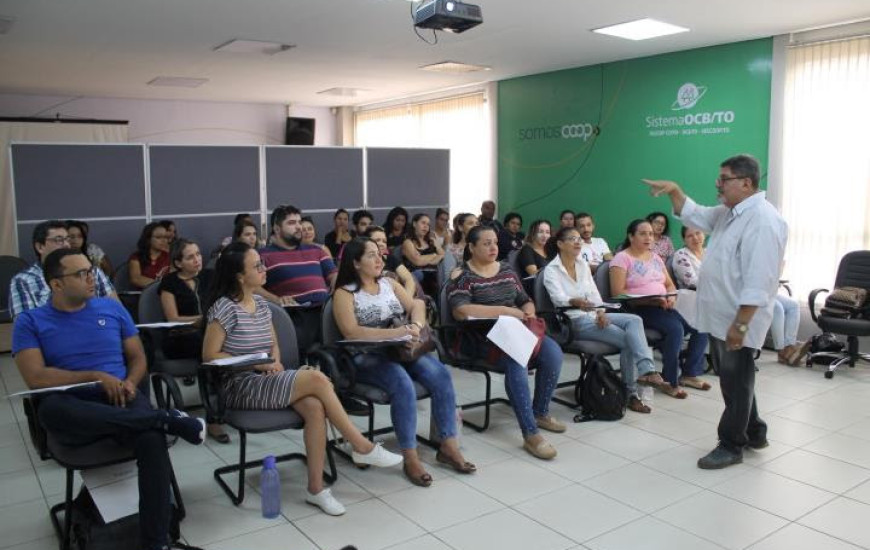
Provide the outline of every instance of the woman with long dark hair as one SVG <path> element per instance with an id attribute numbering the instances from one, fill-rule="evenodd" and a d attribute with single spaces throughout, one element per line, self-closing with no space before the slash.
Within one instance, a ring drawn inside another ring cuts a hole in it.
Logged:
<path id="1" fill-rule="evenodd" d="M 435 216 L 435 223 L 432 229 L 432 237 L 435 243 L 443 249 L 452 241 L 452 232 L 450 228 L 450 223 L 449 212 L 445 209 L 440 207 L 436 209 Z"/>
<path id="2" fill-rule="evenodd" d="M 473 473 L 477 468 L 464 459 L 457 443 L 456 402 L 451 377 L 445 365 L 429 354 L 424 354 L 412 362 L 402 363 L 383 352 L 371 352 L 354 355 L 356 380 L 382 388 L 390 397 L 391 416 L 404 460 L 404 473 L 414 485 L 429 487 L 433 479 L 425 470 L 416 449 L 416 394 L 414 380 L 430 391 L 432 414 L 439 431 L 440 447 L 436 455 L 437 461 L 448 465 L 460 473 Z M 368 238 L 358 237 L 346 245 L 339 268 L 334 295 L 334 312 L 338 327 L 344 338 L 358 340 L 379 340 L 406 336 L 412 338 L 408 345 L 413 347 L 426 325 L 426 312 L 424 303 L 408 294 L 397 281 L 382 276 L 384 265 L 378 245 Z"/>
<path id="3" fill-rule="evenodd" d="M 378 246 L 384 265 L 383 275 L 387 276 L 394 277 L 403 287 L 409 296 L 416 296 L 418 288 L 416 280 L 408 269 L 394 256 L 390 254 L 387 244 L 387 238 L 385 230 L 379 226 L 371 225 L 367 228 L 364 236 L 369 238 Z"/>
<path id="4" fill-rule="evenodd" d="M 548 220 L 539 219 L 532 222 L 528 233 L 525 239 L 525 243 L 520 250 L 518 257 L 518 262 L 524 273 L 517 274 L 522 277 L 534 276 L 547 265 L 549 261 L 546 250 L 546 245 L 551 236 L 551 226 Z"/>
<path id="5" fill-rule="evenodd" d="M 448 246 L 448 250 L 454 257 L 456 265 L 462 264 L 466 243 L 466 234 L 474 227 L 480 224 L 477 216 L 471 213 L 458 213 L 453 220 L 453 226 L 452 241 Z"/>
<path id="6" fill-rule="evenodd" d="M 93 265 L 100 268 L 108 277 L 112 277 L 114 272 L 112 265 L 104 251 L 97 245 L 89 241 L 89 226 L 86 222 L 77 220 L 66 220 L 66 226 L 70 244 L 70 248 L 79 250 L 88 257 Z"/>
<path id="7" fill-rule="evenodd" d="M 333 257 L 338 257 L 340 250 L 345 244 L 351 240 L 352 236 L 349 227 L 349 215 L 346 209 L 340 207 L 333 215 L 334 229 L 328 232 L 324 238 L 324 244 L 329 249 L 330 253 Z"/>
<path id="8" fill-rule="evenodd" d="M 429 216 L 423 213 L 414 214 L 411 222 L 408 226 L 405 239 L 402 245 L 402 255 L 404 264 L 417 280 L 430 295 L 437 293 L 437 274 L 434 270 L 444 258 L 444 250 L 433 241 L 430 231 Z"/>
<path id="9" fill-rule="evenodd" d="M 387 230 L 388 246 L 391 250 L 397 246 L 401 246 L 405 238 L 406 227 L 409 216 L 407 210 L 400 206 L 396 206 L 389 211 L 383 227 Z"/>
<path id="10" fill-rule="evenodd" d="M 152 222 L 144 226 L 137 243 L 136 251 L 129 258 L 129 278 L 132 285 L 141 289 L 146 287 L 167 273 L 170 267 L 169 256 L 169 236 L 165 227 L 159 222 Z"/>
<path id="11" fill-rule="evenodd" d="M 308 459 L 308 486 L 306 502 L 317 506 L 330 515 L 341 515 L 346 510 L 323 485 L 322 467 L 324 462 L 327 437 L 325 419 L 329 420 L 351 445 L 354 462 L 361 465 L 392 466 L 402 462 L 400 457 L 367 440 L 349 419 L 328 378 L 317 370 L 285 370 L 281 362 L 280 350 L 271 319 L 271 311 L 265 299 L 253 293 L 265 283 L 265 268 L 257 252 L 246 244 L 237 242 L 229 245 L 222 253 L 217 262 L 203 347 L 203 360 L 208 361 L 231 356 L 265 352 L 270 355 L 272 362 L 250 371 L 240 372 L 224 378 L 223 389 L 229 407 L 250 410 L 266 410 L 292 408 L 306 421 L 303 433 Z"/>

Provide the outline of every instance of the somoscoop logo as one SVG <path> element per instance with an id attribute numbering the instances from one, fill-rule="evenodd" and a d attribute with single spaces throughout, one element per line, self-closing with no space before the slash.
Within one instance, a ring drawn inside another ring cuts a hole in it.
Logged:
<path id="1" fill-rule="evenodd" d="M 561 126 L 547 126 L 527 128 L 523 128 L 518 131 L 520 141 L 560 139 L 579 139 L 586 141 L 596 134 L 597 130 L 595 126 L 589 123 L 583 122 L 577 123 L 565 124 Z"/>
<path id="2" fill-rule="evenodd" d="M 671 107 L 672 110 L 676 111 L 689 109 L 695 106 L 702 97 L 706 94 L 707 90 L 706 86 L 698 86 L 691 82 L 687 82 L 680 87 L 677 93 L 677 97 Z"/>

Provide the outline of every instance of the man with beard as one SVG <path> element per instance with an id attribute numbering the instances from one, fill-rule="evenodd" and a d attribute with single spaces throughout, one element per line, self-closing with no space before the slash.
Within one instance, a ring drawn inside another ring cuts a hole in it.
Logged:
<path id="1" fill-rule="evenodd" d="M 598 265 L 613 258 L 613 254 L 605 240 L 597 237 L 593 237 L 595 226 L 592 216 L 584 211 L 576 214 L 575 222 L 576 228 L 580 234 L 581 240 L 581 255 L 588 264 L 593 274 L 597 269 Z"/>
<path id="2" fill-rule="evenodd" d="M 258 292 L 266 299 L 287 308 L 295 325 L 299 347 L 303 357 L 306 349 L 319 339 L 320 325 L 319 319 L 320 307 L 329 298 L 331 287 L 334 282 L 337 270 L 332 258 L 320 246 L 301 243 L 301 211 L 293 205 L 282 205 L 275 208 L 271 216 L 272 237 L 271 244 L 258 251 L 267 274 L 266 285 Z"/>

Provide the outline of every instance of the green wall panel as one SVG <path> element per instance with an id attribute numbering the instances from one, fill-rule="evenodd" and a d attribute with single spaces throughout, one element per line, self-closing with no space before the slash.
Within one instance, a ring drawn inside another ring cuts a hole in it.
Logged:
<path id="1" fill-rule="evenodd" d="M 589 211 L 595 216 L 598 235 L 606 238 L 613 248 L 623 238 L 627 222 L 655 210 L 668 210 L 668 201 L 650 197 L 640 182 L 641 177 L 676 180 L 695 198 L 708 204 L 716 200 L 714 183 L 721 160 L 738 153 L 751 153 L 767 167 L 772 47 L 772 39 L 763 39 L 517 78 L 498 83 L 498 196 L 500 216 L 514 209 L 522 214 L 527 224 L 538 216 L 557 222 L 558 213 L 565 209 Z M 679 224 L 674 224 L 670 233 L 679 247 Z"/>

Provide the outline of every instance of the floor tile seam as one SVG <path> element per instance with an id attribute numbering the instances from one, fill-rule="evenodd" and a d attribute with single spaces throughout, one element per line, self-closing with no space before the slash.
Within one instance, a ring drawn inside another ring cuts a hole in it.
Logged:
<path id="1" fill-rule="evenodd" d="M 840 463 L 859 468 L 870 473 L 870 468 L 851 462 L 830 456 L 821 453 L 813 450 L 802 447 L 800 447 L 801 450 L 808 453 L 825 458 L 836 461 Z"/>
<path id="2" fill-rule="evenodd" d="M 659 507 L 652 511 L 647 511 L 636 507 L 629 503 L 624 502 L 608 494 L 603 491 L 587 485 L 585 481 L 580 483 L 583 487 L 616 502 L 639 512 L 645 516 L 651 515 L 658 511 L 682 501 L 697 494 L 696 492 L 681 498 L 675 501 Z"/>
<path id="3" fill-rule="evenodd" d="M 37 496 L 24 500 L 0 505 L 0 514 L 6 509 L 14 506 L 18 506 L 28 504 L 42 500 L 44 500 L 47 502 L 45 495 L 41 494 Z"/>
<path id="4" fill-rule="evenodd" d="M 651 518 L 684 533 L 687 533 L 692 536 L 696 537 L 717 547 L 726 550 L 732 550 L 727 547 L 713 540 L 706 537 L 690 531 L 663 518 L 656 515 L 666 508 L 664 508 L 648 515 Z M 695 497 L 698 493 L 691 495 Z"/>
<path id="5" fill-rule="evenodd" d="M 737 478 L 732 478 L 709 488 L 708 491 L 717 495 L 758 510 L 777 517 L 792 523 L 795 522 L 816 510 L 828 504 L 842 495 L 810 485 L 806 483 L 791 479 L 773 472 L 768 472 L 801 484 L 816 489 L 826 492 L 826 500 L 820 504 L 816 505 L 810 510 L 802 514 L 797 518 L 793 519 L 782 516 L 775 512 L 761 508 L 758 506 L 740 500 L 729 495 L 718 492 L 715 488 Z"/>
<path id="6" fill-rule="evenodd" d="M 794 523 L 800 526 L 811 530 L 816 532 L 820 534 L 834 539 L 857 548 L 866 550 L 870 550 L 870 547 L 866 547 L 838 536 L 825 531 L 822 531 L 814 527 L 800 522 L 800 520 L 796 520 Z"/>
<path id="7" fill-rule="evenodd" d="M 488 512 L 479 516 L 462 521 L 450 526 L 437 529 L 438 530 L 432 531 L 426 530 L 428 534 L 435 536 L 441 540 L 436 534 L 450 529 L 454 529 L 462 525 L 464 525 L 474 521 L 478 521 L 486 517 L 509 510 L 517 513 L 521 513 L 511 507 L 505 504 L 505 508 Z M 494 497 L 489 497 L 495 500 Z"/>
<path id="8" fill-rule="evenodd" d="M 824 430 L 830 433 L 836 433 L 842 429 L 849 427 L 850 426 L 844 426 L 840 428 L 833 428 L 816 424 L 779 415 L 775 412 L 771 412 L 770 415 L 778 418 L 788 420 L 794 422 L 800 423 L 818 429 Z"/>
<path id="9" fill-rule="evenodd" d="M 513 503 L 509 503 L 502 500 L 493 495 L 484 492 L 479 490 L 478 491 L 490 498 L 509 508 L 513 508 L 529 501 L 546 496 L 553 493 L 566 488 L 568 486 L 564 485 L 559 487 L 546 491 Z M 570 484 L 577 484 L 579 483 L 547 470 L 544 471 L 558 476 L 564 481 L 566 481 Z M 473 488 L 466 480 L 459 478 L 455 478 L 459 481 Z"/>
<path id="10" fill-rule="evenodd" d="M 641 511 L 641 516 L 628 521 L 612 528 L 601 534 L 586 538 L 582 540 L 579 540 L 557 530 L 553 527 L 543 523 L 535 518 L 530 516 L 522 511 L 517 509 L 513 510 L 531 521 L 563 537 L 580 545 L 582 545 L 586 542 L 594 539 L 616 530 L 620 529 L 633 522 L 638 521 L 650 515 Z"/>

